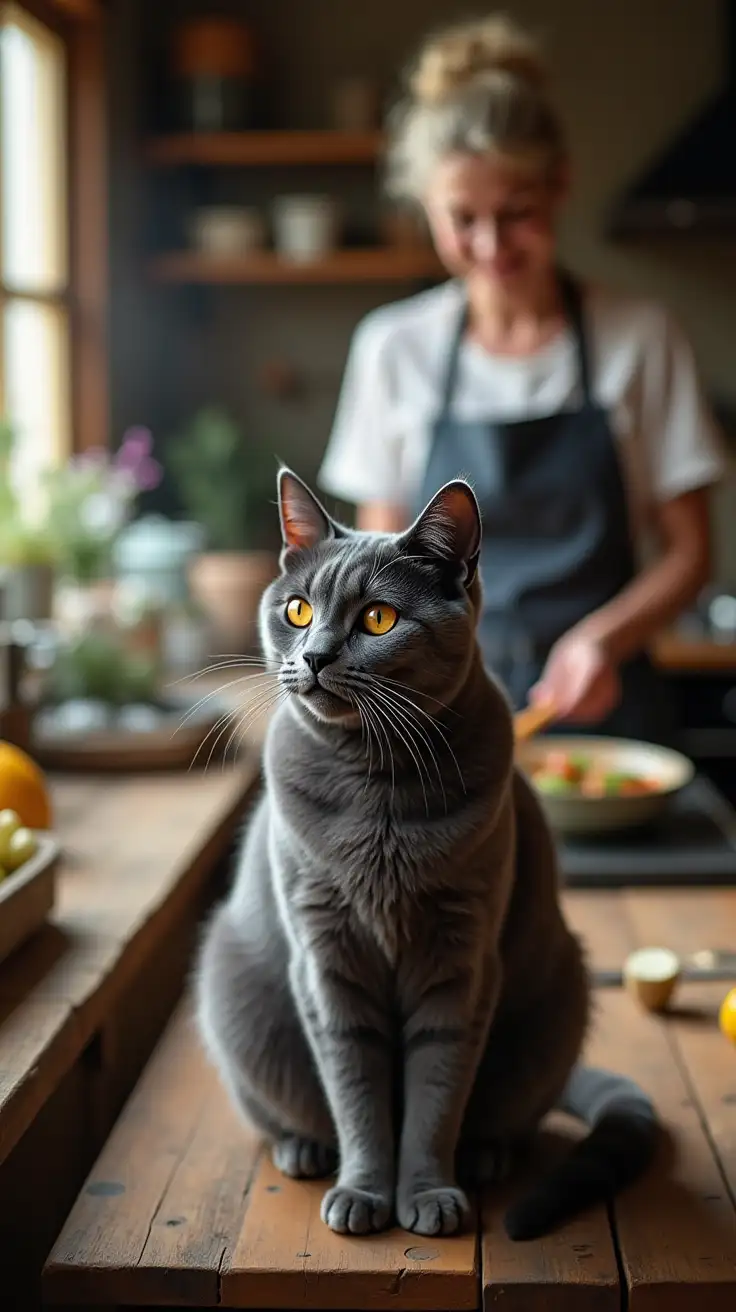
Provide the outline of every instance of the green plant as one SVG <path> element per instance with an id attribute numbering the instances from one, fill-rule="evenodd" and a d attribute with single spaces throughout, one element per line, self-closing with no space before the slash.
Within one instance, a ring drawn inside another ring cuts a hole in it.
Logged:
<path id="1" fill-rule="evenodd" d="M 276 519 L 273 502 L 276 482 L 276 465 L 272 452 L 244 437 L 238 425 L 225 410 L 217 406 L 208 406 L 197 412 L 184 430 L 167 444 L 165 463 L 174 481 L 183 510 L 206 529 L 210 549 L 217 551 L 248 551 L 272 545 Z"/>
<path id="2" fill-rule="evenodd" d="M 158 671 L 154 659 L 138 654 L 129 653 L 116 635 L 93 631 L 81 635 L 68 646 L 59 651 L 50 676 L 47 695 L 49 700 L 56 703 L 75 698 L 91 698 L 116 707 L 133 702 L 152 702 L 155 698 L 158 680 Z"/>
<path id="3" fill-rule="evenodd" d="M 31 520 L 13 484 L 11 469 L 12 457 L 16 438 L 13 426 L 6 420 L 0 418 L 0 565 L 16 569 L 26 566 L 54 564 L 56 559 L 53 544 L 45 527 Z"/>
<path id="4" fill-rule="evenodd" d="M 128 429 L 117 451 L 113 454 L 104 449 L 96 449 L 70 458 L 63 464 L 47 471 L 44 480 L 47 503 L 47 529 L 65 573 L 81 583 L 105 577 L 110 571 L 113 546 L 120 532 L 131 516 L 139 493 L 157 486 L 163 470 L 153 458 L 151 433 L 145 428 Z"/>

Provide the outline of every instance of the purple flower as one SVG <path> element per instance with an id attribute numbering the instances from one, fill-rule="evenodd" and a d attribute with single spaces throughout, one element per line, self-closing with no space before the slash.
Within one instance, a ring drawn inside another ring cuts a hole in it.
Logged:
<path id="1" fill-rule="evenodd" d="M 161 481 L 163 474 L 163 469 L 159 462 L 149 457 L 143 457 L 133 472 L 139 491 L 148 491 L 157 487 Z"/>
<path id="2" fill-rule="evenodd" d="M 117 467 L 134 471 L 146 460 L 151 457 L 153 446 L 152 436 L 149 430 L 141 426 L 128 429 L 125 433 L 120 447 L 115 456 L 115 463 Z"/>

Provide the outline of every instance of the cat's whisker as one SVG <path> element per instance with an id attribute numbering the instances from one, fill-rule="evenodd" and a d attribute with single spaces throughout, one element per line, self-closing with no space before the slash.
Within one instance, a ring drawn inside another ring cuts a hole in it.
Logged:
<path id="1" fill-rule="evenodd" d="M 371 711 L 375 716 L 377 721 L 381 728 L 386 741 L 391 763 L 392 777 L 392 804 L 394 799 L 395 793 L 396 774 L 395 769 L 395 757 L 391 740 L 391 731 L 395 728 L 387 718 L 386 714 L 377 702 L 371 702 Z M 419 778 L 423 788 L 423 781 L 421 772 L 418 768 Z M 406 741 L 399 732 L 399 736 L 406 745 Z"/>
<path id="2" fill-rule="evenodd" d="M 420 706 L 410 697 L 403 693 L 396 691 L 392 687 L 381 689 L 385 692 L 407 704 L 411 707 L 412 712 L 422 716 L 433 730 L 438 733 L 454 762 L 463 791 L 467 792 L 463 776 L 455 754 L 442 726 L 438 722 L 436 718 L 431 715 Z M 362 674 L 362 678 L 367 681 L 385 682 L 384 676 L 369 674 Z M 399 681 L 388 681 L 392 683 Z M 404 687 L 409 685 L 398 685 Z"/>
<path id="3" fill-rule="evenodd" d="M 383 740 L 385 737 L 386 746 L 389 757 L 391 769 L 392 788 L 391 795 L 391 803 L 393 804 L 395 796 L 396 781 L 395 760 L 393 749 L 388 733 L 383 726 L 379 717 L 377 717 L 378 730 L 383 732 L 383 738 L 379 736 L 379 741 L 381 744 L 381 759 L 383 763 Z M 370 713 L 374 714 L 375 708 L 370 708 Z"/>
<path id="4" fill-rule="evenodd" d="M 211 727 L 199 745 L 188 767 L 191 772 L 199 757 L 200 753 L 204 751 L 210 739 L 223 724 L 225 729 L 235 713 L 235 709 L 230 709 L 221 715 Z"/>
<path id="5" fill-rule="evenodd" d="M 174 731 L 172 737 L 187 724 L 189 720 L 211 700 L 229 689 L 247 681 L 273 679 L 273 675 L 267 672 L 243 675 L 211 690 L 200 698 L 195 703 L 184 716 Z"/>
<path id="6" fill-rule="evenodd" d="M 262 717 L 265 713 L 277 707 L 282 704 L 289 694 L 286 690 L 279 688 L 272 699 L 268 701 L 256 708 L 256 713 L 249 718 L 244 724 L 242 720 L 237 727 L 236 731 L 239 735 L 238 742 L 238 750 L 239 750 L 246 735 Z"/>
<path id="7" fill-rule="evenodd" d="M 236 719 L 236 726 L 226 746 L 223 756 L 223 770 L 227 759 L 228 752 L 238 725 L 253 706 L 253 701 L 251 698 L 244 708 L 234 707 L 228 710 L 213 727 L 208 735 L 208 740 L 212 735 L 217 734 L 211 746 L 208 758 L 204 768 L 205 774 L 210 766 L 219 742 L 227 731 L 232 721 Z M 260 698 L 255 705 L 260 705 L 262 699 L 267 701 L 271 691 L 261 690 Z"/>
<path id="8" fill-rule="evenodd" d="M 385 550 L 390 543 L 386 540 L 380 540 L 377 544 L 374 554 L 371 572 L 368 578 L 367 585 L 369 587 L 382 559 Z"/>
<path id="9" fill-rule="evenodd" d="M 380 754 L 379 770 L 384 771 L 384 755 L 383 742 L 380 734 L 376 729 L 376 725 L 371 715 L 370 708 L 355 690 L 351 690 L 351 695 L 361 717 L 361 722 L 365 724 L 367 730 L 369 746 L 369 768 L 368 781 L 369 783 L 372 770 L 372 733 L 375 733 L 377 747 Z"/>
<path id="10" fill-rule="evenodd" d="M 455 709 L 439 699 L 425 692 L 417 692 L 411 685 L 399 680 L 393 679 L 387 676 L 360 670 L 359 673 L 365 677 L 370 678 L 403 690 L 408 693 L 415 693 L 445 710 L 457 718 L 461 718 L 459 714 Z M 413 703 L 419 711 L 421 708 L 415 703 Z"/>
<path id="11" fill-rule="evenodd" d="M 170 681 L 165 685 L 171 688 L 194 681 L 220 671 L 241 668 L 247 668 L 268 669 L 268 663 L 263 660 L 236 658 L 221 659 L 201 669 L 189 673 L 175 680 Z"/>
<path id="12" fill-rule="evenodd" d="M 232 711 L 224 718 L 224 724 L 215 738 L 212 744 L 208 758 L 204 768 L 204 773 L 206 773 L 210 766 L 218 744 L 228 729 L 232 720 L 235 716 L 236 712 Z M 223 769 L 226 758 L 227 752 L 223 752 Z"/>
<path id="13" fill-rule="evenodd" d="M 380 714 L 380 708 L 376 705 L 372 705 L 360 694 L 354 692 L 354 696 L 361 701 L 365 713 L 373 725 L 380 748 L 381 754 L 381 766 L 383 770 L 383 742 L 385 738 L 389 762 L 391 767 L 392 788 L 391 801 L 393 805 L 395 793 L 395 760 L 390 738 Z"/>
<path id="14" fill-rule="evenodd" d="M 453 760 L 463 791 L 467 794 L 465 782 L 455 753 L 444 731 L 435 718 L 414 702 L 412 698 L 393 689 L 381 689 L 385 694 L 401 700 L 412 708 L 412 712 L 423 716 L 433 730 L 438 733 Z M 379 679 L 381 676 L 367 675 L 367 679 Z"/>
<path id="15" fill-rule="evenodd" d="M 429 562 L 425 556 L 400 554 L 387 562 L 377 571 L 372 574 L 368 581 L 366 588 L 372 588 L 376 581 L 385 570 L 396 564 L 408 561 L 418 561 L 429 565 Z"/>
<path id="16" fill-rule="evenodd" d="M 218 661 L 237 660 L 246 663 L 265 663 L 264 656 L 256 656 L 251 654 L 231 653 L 214 653 L 207 658 L 211 661 Z"/>
<path id="17" fill-rule="evenodd" d="M 244 718 L 252 709 L 258 709 L 262 704 L 268 705 L 271 694 L 276 690 L 261 689 L 255 700 L 255 707 L 253 699 L 249 699 L 239 715 L 237 711 L 232 711 L 228 717 L 228 721 L 238 716 L 235 726 L 224 749 L 222 760 L 222 769 L 224 769 L 232 743 Z M 208 769 L 217 744 L 227 730 L 228 726 L 226 722 L 214 743 L 204 771 Z"/>
<path id="18" fill-rule="evenodd" d="M 420 739 L 424 744 L 437 773 L 438 782 L 442 792 L 446 813 L 448 808 L 446 794 L 440 765 L 435 751 L 431 742 L 419 722 L 410 712 L 405 710 L 400 706 L 385 691 L 373 689 L 374 696 L 379 697 L 392 711 L 394 715 L 399 717 L 404 726 L 412 735 L 412 740 L 419 749 L 414 733 L 418 734 Z M 429 772 L 427 772 L 429 782 Z"/>
<path id="19" fill-rule="evenodd" d="M 240 713 L 240 707 L 234 706 L 224 711 L 210 728 L 198 748 L 190 765 L 190 769 L 195 763 L 201 751 L 203 751 L 214 735 L 218 735 L 214 739 L 206 765 L 205 770 L 209 767 L 217 745 L 232 719 Z M 270 690 L 262 688 L 251 690 L 257 698 Z M 245 711 L 252 703 L 252 696 L 246 704 Z M 272 684 L 273 676 L 269 674 L 268 679 Z M 234 680 L 234 685 L 244 680 Z M 264 676 L 254 676 L 261 680 Z"/>
<path id="20" fill-rule="evenodd" d="M 365 716 L 364 711 L 360 704 L 356 703 L 357 708 L 361 723 L 361 741 L 367 745 L 368 763 L 368 770 L 363 792 L 365 794 L 370 784 L 372 773 L 373 757 L 370 725 Z"/>
<path id="21" fill-rule="evenodd" d="M 256 697 L 248 700 L 241 713 L 241 723 L 251 715 L 255 716 L 261 709 L 268 706 L 271 701 L 275 702 L 290 695 L 290 690 L 279 685 L 275 685 L 268 689 L 261 689 Z"/>
<path id="22" fill-rule="evenodd" d="M 377 741 L 380 753 L 380 762 L 379 766 L 380 770 L 384 770 L 384 756 L 383 743 L 382 739 L 378 733 L 377 736 Z M 370 707 L 366 707 L 366 711 L 370 716 Z"/>
<path id="23" fill-rule="evenodd" d="M 384 721 L 388 723 L 394 732 L 400 739 L 409 752 L 416 766 L 425 801 L 425 806 L 428 818 L 430 813 L 427 789 L 425 785 L 425 776 L 431 789 L 431 777 L 422 756 L 421 750 L 417 743 L 411 728 L 403 714 L 399 713 L 403 728 L 395 722 L 391 724 L 384 712 Z M 376 690 L 372 689 L 372 696 L 374 708 L 379 709 Z M 396 708 L 386 701 L 385 705 L 390 707 L 395 717 L 397 715 Z"/>

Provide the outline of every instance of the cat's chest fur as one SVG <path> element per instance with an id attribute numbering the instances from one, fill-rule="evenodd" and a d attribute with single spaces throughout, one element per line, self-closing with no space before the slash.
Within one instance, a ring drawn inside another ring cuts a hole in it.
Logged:
<path id="1" fill-rule="evenodd" d="M 286 897 L 297 918 L 313 916 L 318 931 L 323 906 L 331 917 L 368 935 L 390 961 L 395 962 L 403 947 L 425 934 L 427 897 L 457 882 L 457 873 L 483 844 L 479 812 L 486 812 L 481 796 L 470 800 L 452 778 L 445 783 L 410 772 L 368 771 L 365 759 L 342 759 L 292 731 L 285 716 L 267 744 L 267 774 L 273 831 Z"/>
<path id="2" fill-rule="evenodd" d="M 282 814 L 289 816 L 281 847 L 295 909 L 304 913 L 324 900 L 375 941 L 384 955 L 394 961 L 402 944 L 410 941 L 417 912 L 417 894 L 427 877 L 429 850 L 417 837 L 416 827 L 397 814 L 385 789 L 378 784 L 363 786 L 356 795 L 335 796 L 328 804 L 317 779 L 305 776 L 296 785 L 293 779 L 278 791 Z"/>

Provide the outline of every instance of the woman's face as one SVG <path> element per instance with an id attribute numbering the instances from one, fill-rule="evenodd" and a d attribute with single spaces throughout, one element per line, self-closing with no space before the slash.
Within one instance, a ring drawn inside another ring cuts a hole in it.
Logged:
<path id="1" fill-rule="evenodd" d="M 425 207 L 435 246 L 441 259 L 452 274 L 466 278 L 481 279 L 509 294 L 521 295 L 549 272 L 555 261 L 555 221 L 566 187 L 561 179 L 556 185 L 537 175 L 530 175 L 494 157 L 458 154 L 446 158 L 436 166 L 425 200 Z"/>

